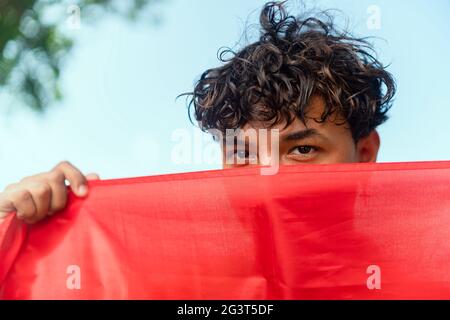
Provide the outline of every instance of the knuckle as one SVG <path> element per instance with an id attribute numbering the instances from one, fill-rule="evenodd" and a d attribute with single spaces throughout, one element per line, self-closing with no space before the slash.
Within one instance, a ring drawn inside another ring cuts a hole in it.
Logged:
<path id="1" fill-rule="evenodd" d="M 22 178 L 19 182 L 20 183 L 24 183 L 29 181 L 31 177 L 26 177 Z"/>
<path id="2" fill-rule="evenodd" d="M 38 182 L 44 179 L 45 177 L 45 173 L 40 173 L 35 175 L 24 177 L 24 178 L 20 180 L 20 184 L 21 183 Z"/>
<path id="3" fill-rule="evenodd" d="M 6 192 L 16 189 L 18 185 L 18 183 L 13 183 L 8 185 L 7 185 L 4 190 Z"/>
<path id="4" fill-rule="evenodd" d="M 34 176 L 30 176 L 26 177 L 20 180 L 19 184 L 26 184 L 36 182 L 38 179 Z"/>
<path id="5" fill-rule="evenodd" d="M 72 165 L 69 161 L 65 160 L 64 160 L 60 162 L 59 162 L 57 166 L 55 167 L 60 168 L 64 168 L 71 167 Z"/>
<path id="6" fill-rule="evenodd" d="M 15 197 L 17 200 L 22 202 L 30 200 L 32 197 L 31 193 L 27 190 L 26 189 L 22 189 L 17 191 Z"/>
<path id="7" fill-rule="evenodd" d="M 62 172 L 60 170 L 56 169 L 54 169 L 47 174 L 46 179 L 52 181 L 57 181 L 59 182 L 64 180 L 64 176 Z"/>
<path id="8" fill-rule="evenodd" d="M 50 196 L 51 194 L 51 187 L 46 183 L 39 183 L 41 184 L 37 184 L 33 189 L 34 194 L 39 197 L 41 198 Z"/>

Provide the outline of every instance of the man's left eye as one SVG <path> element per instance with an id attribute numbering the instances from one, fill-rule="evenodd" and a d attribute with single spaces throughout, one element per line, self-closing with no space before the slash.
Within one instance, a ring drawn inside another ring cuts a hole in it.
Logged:
<path id="1" fill-rule="evenodd" d="M 316 149 L 316 148 L 312 146 L 306 145 L 302 146 L 298 146 L 292 149 L 290 153 L 293 154 L 307 155 L 317 150 Z"/>

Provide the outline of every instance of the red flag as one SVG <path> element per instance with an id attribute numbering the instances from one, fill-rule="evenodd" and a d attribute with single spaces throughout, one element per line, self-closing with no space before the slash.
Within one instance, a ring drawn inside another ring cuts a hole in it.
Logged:
<path id="1" fill-rule="evenodd" d="M 434 162 L 283 166 L 277 175 L 261 176 L 259 168 L 251 168 L 99 181 L 91 181 L 88 198 L 80 199 L 70 194 L 68 207 L 62 212 L 33 226 L 26 226 L 11 215 L 0 227 L 0 298 L 7 299 L 411 299 L 450 298 L 450 161 Z"/>

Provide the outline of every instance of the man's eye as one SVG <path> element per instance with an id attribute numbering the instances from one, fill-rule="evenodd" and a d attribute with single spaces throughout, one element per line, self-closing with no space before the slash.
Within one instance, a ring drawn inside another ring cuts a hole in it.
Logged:
<path id="1" fill-rule="evenodd" d="M 292 154 L 303 155 L 307 155 L 312 153 L 318 150 L 315 147 L 307 145 L 303 145 L 305 146 L 298 146 L 292 149 L 290 153 Z"/>
<path id="2" fill-rule="evenodd" d="M 249 155 L 248 151 L 244 150 L 237 150 L 235 153 L 236 158 L 241 159 L 245 159 L 249 157 Z"/>
<path id="3" fill-rule="evenodd" d="M 239 150 L 235 152 L 235 155 L 236 159 L 245 160 L 243 159 L 250 161 L 256 161 L 257 159 L 257 154 L 249 152 L 248 150 Z"/>
<path id="4" fill-rule="evenodd" d="M 243 164 L 252 164 L 257 163 L 257 158 L 258 160 L 257 154 L 250 152 L 247 150 L 235 150 L 235 151 L 229 154 L 227 158 L 228 160 L 226 161 L 230 161 L 233 163 L 242 165 Z"/>

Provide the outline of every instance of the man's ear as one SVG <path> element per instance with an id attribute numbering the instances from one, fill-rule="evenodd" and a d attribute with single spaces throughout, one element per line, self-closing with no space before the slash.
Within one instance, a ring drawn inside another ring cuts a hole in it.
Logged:
<path id="1" fill-rule="evenodd" d="M 359 162 L 376 162 L 378 152 L 380 145 L 380 138 L 378 132 L 374 129 L 368 136 L 361 138 L 358 142 L 356 147 L 358 159 Z"/>

